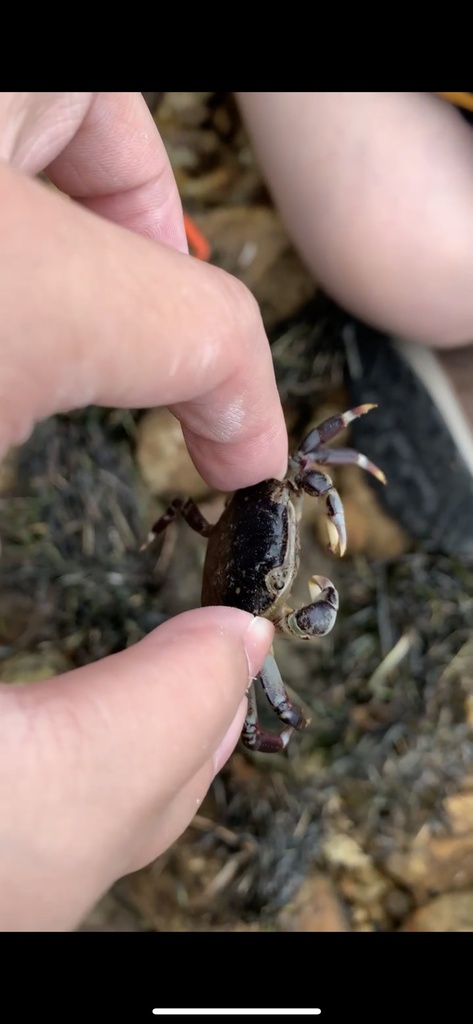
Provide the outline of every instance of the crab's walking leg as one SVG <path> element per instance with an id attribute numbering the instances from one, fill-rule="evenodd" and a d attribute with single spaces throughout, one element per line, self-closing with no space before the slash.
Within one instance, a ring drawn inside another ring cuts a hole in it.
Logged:
<path id="1" fill-rule="evenodd" d="M 312 576 L 309 582 L 309 591 L 314 602 L 297 610 L 287 608 L 276 624 L 278 631 L 297 638 L 310 639 L 316 636 L 326 635 L 333 627 L 336 620 L 339 604 L 338 592 L 330 580 L 321 576 Z"/>
<path id="2" fill-rule="evenodd" d="M 273 654 L 269 653 L 266 657 L 259 676 L 265 694 L 269 702 L 281 721 L 295 729 L 302 730 L 307 726 L 308 722 L 297 707 L 292 704 L 285 689 L 283 681 Z"/>
<path id="3" fill-rule="evenodd" d="M 343 413 L 329 418 L 325 420 L 316 427 L 312 429 L 303 441 L 298 450 L 298 454 L 310 455 L 323 445 L 338 435 L 354 420 L 367 413 L 377 407 L 375 403 L 361 405 Z"/>
<path id="4" fill-rule="evenodd" d="M 315 470 L 307 470 L 296 476 L 295 483 L 307 493 L 315 497 L 325 497 L 326 513 L 329 518 L 329 548 L 334 554 L 339 545 L 340 555 L 344 554 L 347 542 L 345 520 L 343 505 L 340 496 L 329 475 Z"/>
<path id="5" fill-rule="evenodd" d="M 282 751 L 287 745 L 294 731 L 293 727 L 287 727 L 280 735 L 261 730 L 259 725 L 255 689 L 255 681 L 253 680 L 250 685 L 248 692 L 248 710 L 243 729 L 241 738 L 244 745 L 251 750 L 266 753 L 276 753 Z"/>
<path id="6" fill-rule="evenodd" d="M 316 453 L 316 462 L 321 465 L 357 465 L 371 474 L 382 483 L 386 484 L 386 476 L 379 468 L 364 455 L 351 448 L 339 448 L 337 449 L 318 449 Z"/>
<path id="7" fill-rule="evenodd" d="M 326 500 L 327 514 L 329 518 L 329 547 L 333 553 L 339 545 L 340 556 L 346 551 L 346 531 L 343 507 L 340 497 L 329 476 L 314 469 L 314 464 L 323 465 L 357 465 L 369 472 L 382 482 L 387 483 L 383 472 L 365 456 L 351 448 L 337 449 L 327 449 L 322 446 L 340 433 L 351 421 L 377 407 L 372 404 L 366 404 L 324 421 L 310 432 L 300 446 L 290 463 L 296 485 L 310 494 L 317 497 L 324 496 Z"/>
<path id="8" fill-rule="evenodd" d="M 203 536 L 208 537 L 212 527 L 201 513 L 198 507 L 192 499 L 175 498 L 170 504 L 166 510 L 153 526 L 148 536 L 147 542 L 142 546 L 142 550 L 153 543 L 156 537 L 165 530 L 176 517 L 180 514 L 191 528 Z"/>

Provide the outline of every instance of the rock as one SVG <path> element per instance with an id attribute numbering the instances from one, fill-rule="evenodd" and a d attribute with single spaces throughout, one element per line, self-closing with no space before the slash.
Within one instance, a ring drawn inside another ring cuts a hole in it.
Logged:
<path id="1" fill-rule="evenodd" d="M 473 932 L 473 891 L 469 891 L 443 894 L 417 910 L 410 916 L 401 930 L 405 932 Z"/>
<path id="2" fill-rule="evenodd" d="M 393 890 L 392 882 L 378 871 L 371 858 L 362 848 L 354 836 L 338 833 L 328 837 L 323 846 L 325 860 L 337 879 L 337 887 L 350 905 L 352 922 L 356 930 L 371 930 L 375 927 L 386 927 L 388 923 L 388 914 L 385 905 L 388 894 Z"/>
<path id="3" fill-rule="evenodd" d="M 329 878 L 320 873 L 306 879 L 300 887 L 288 906 L 281 912 L 277 923 L 279 928 L 284 931 L 313 932 L 345 932 L 351 930 L 333 884 Z"/>
<path id="4" fill-rule="evenodd" d="M 328 837 L 324 845 L 324 855 L 328 863 L 335 868 L 342 868 L 357 871 L 368 870 L 371 864 L 371 859 L 362 849 L 358 842 L 352 837 L 348 835 L 340 833 L 336 833 Z"/>
<path id="5" fill-rule="evenodd" d="M 276 211 L 266 206 L 237 206 L 220 208 L 193 214 L 193 220 L 210 242 L 215 262 L 244 282 L 258 301 L 266 327 L 270 329 L 279 322 L 293 315 L 315 294 L 316 284 L 297 255 Z"/>
<path id="6" fill-rule="evenodd" d="M 392 853 L 386 863 L 386 868 L 393 877 L 411 890 L 417 902 L 422 903 L 433 894 L 453 890 L 466 889 L 473 885 L 473 779 L 467 776 L 462 791 L 444 799 L 444 809 L 447 821 L 447 835 L 434 835 L 428 825 L 424 826 L 417 835 L 408 851 Z"/>
<path id="7" fill-rule="evenodd" d="M 189 496 L 197 500 L 209 494 L 209 488 L 196 469 L 187 450 L 179 421 L 165 408 L 157 408 L 146 413 L 140 421 L 138 427 L 136 456 L 141 471 L 146 483 L 153 494 L 168 498 L 176 495 Z"/>
<path id="8" fill-rule="evenodd" d="M 473 834 L 473 779 L 467 777 L 464 781 L 462 791 L 452 795 L 444 801 L 444 806 L 449 820 L 449 824 L 453 835 L 458 836 Z"/>

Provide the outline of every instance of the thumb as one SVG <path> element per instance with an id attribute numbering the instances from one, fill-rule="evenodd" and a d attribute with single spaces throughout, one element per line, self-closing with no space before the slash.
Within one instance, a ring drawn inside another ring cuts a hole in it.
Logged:
<path id="1" fill-rule="evenodd" d="M 242 723 L 242 703 L 250 678 L 257 673 L 273 639 L 273 626 L 268 622 L 232 608 L 210 607 L 189 612 L 168 621 L 135 646 L 100 662 L 28 687 L 3 688 L 0 694 L 2 730 L 8 739 L 0 745 L 12 779 L 11 796 L 16 824 L 24 839 L 26 866 L 50 864 L 55 892 L 62 878 L 81 872 L 81 891 L 94 901 L 115 879 L 156 857 L 189 823 L 219 766 L 214 757 L 237 715 L 237 726 L 219 760 L 229 755 Z M 184 807 L 179 807 L 179 793 L 183 793 Z"/>

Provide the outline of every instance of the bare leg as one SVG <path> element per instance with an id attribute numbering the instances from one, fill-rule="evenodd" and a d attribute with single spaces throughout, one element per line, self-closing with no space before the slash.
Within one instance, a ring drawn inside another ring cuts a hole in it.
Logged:
<path id="1" fill-rule="evenodd" d="M 313 602 L 297 610 L 287 609 L 276 624 L 278 630 L 290 636 L 309 640 L 314 637 L 326 635 L 333 627 L 336 620 L 339 604 L 338 592 L 330 580 L 321 576 L 312 576 L 309 582 L 309 589 Z"/>
<path id="2" fill-rule="evenodd" d="M 438 97 L 424 93 L 259 92 L 238 94 L 261 166 L 290 235 L 319 283 L 346 309 L 379 328 L 428 345 L 459 345 L 473 338 L 473 290 L 470 285 L 473 262 L 473 132 L 452 107 Z M 419 199 L 422 195 L 423 216 L 419 217 Z"/>
<path id="3" fill-rule="evenodd" d="M 166 510 L 153 526 L 142 549 L 153 543 L 156 537 L 166 529 L 175 519 L 180 514 L 191 528 L 203 536 L 208 537 L 212 527 L 201 513 L 198 507 L 192 499 L 175 498 L 170 504 Z"/>
<path id="4" fill-rule="evenodd" d="M 282 751 L 287 745 L 294 731 L 293 727 L 287 727 L 280 735 L 261 730 L 259 725 L 255 689 L 255 682 L 252 681 L 249 688 L 248 695 L 248 710 L 242 733 L 242 741 L 245 746 L 251 750 L 258 751 L 265 753 L 276 753 Z"/>

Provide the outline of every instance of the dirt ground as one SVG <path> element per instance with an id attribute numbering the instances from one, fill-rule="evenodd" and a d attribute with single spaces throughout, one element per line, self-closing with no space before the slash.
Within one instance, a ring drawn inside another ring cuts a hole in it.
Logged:
<path id="1" fill-rule="evenodd" d="M 306 579 L 315 572 L 331 577 L 340 591 L 341 609 L 333 633 L 314 645 L 283 641 L 277 644 L 278 661 L 289 689 L 311 710 L 311 726 L 279 756 L 252 755 L 239 747 L 214 784 L 203 807 L 179 842 L 149 867 L 119 882 L 83 924 L 82 931 L 473 931 L 473 565 L 417 548 L 381 507 L 378 493 L 356 469 L 334 474 L 347 512 L 349 554 L 342 562 L 327 553 L 324 521 L 309 500 L 303 528 L 302 563 L 294 600 L 306 601 Z M 223 498 L 209 492 L 187 458 L 178 426 L 165 410 L 119 412 L 93 409 L 41 423 L 28 443 L 8 457 L 0 471 L 0 680 L 38 679 L 93 660 L 134 643 L 167 617 L 198 605 L 205 543 L 180 523 L 168 532 L 158 558 L 138 551 L 150 525 L 171 495 L 192 494 L 211 518 L 218 517 Z M 172 160 L 185 209 L 211 244 L 211 260 L 242 278 L 258 298 L 271 342 L 291 441 L 328 412 L 346 408 L 342 352 L 334 342 L 336 318 L 293 251 L 262 181 L 232 99 L 224 93 L 145 94 Z"/>

